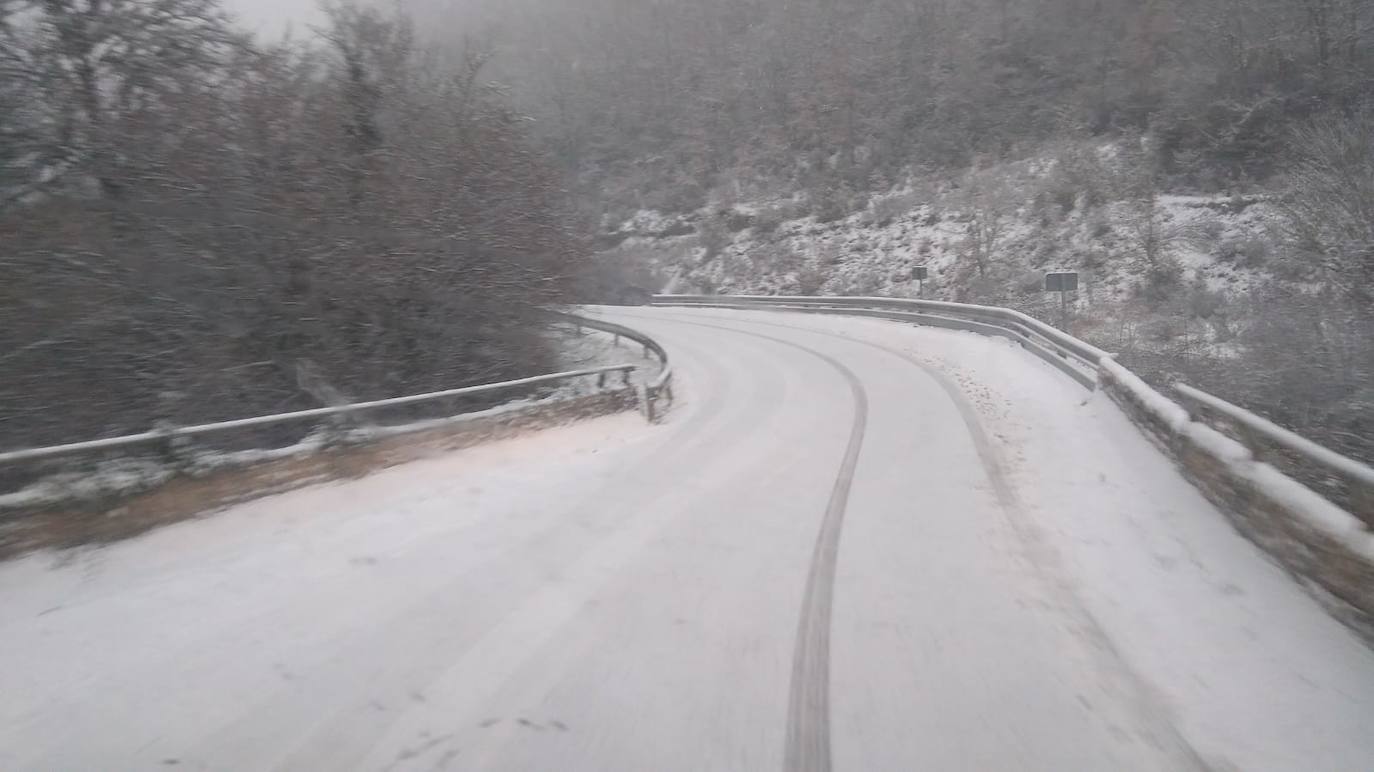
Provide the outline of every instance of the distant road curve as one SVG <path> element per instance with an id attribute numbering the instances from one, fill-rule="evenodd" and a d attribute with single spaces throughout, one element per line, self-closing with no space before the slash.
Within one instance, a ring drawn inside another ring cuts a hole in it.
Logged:
<path id="1" fill-rule="evenodd" d="M 1111 404 L 1005 341 L 876 321 L 767 312 L 642 307 L 594 311 L 662 341 L 675 363 L 677 405 L 660 426 L 625 414 L 428 459 L 354 481 L 282 494 L 98 551 L 0 565 L 0 769 L 562 770 L 855 769 L 1374 770 L 1374 656 L 1227 524 Z"/>

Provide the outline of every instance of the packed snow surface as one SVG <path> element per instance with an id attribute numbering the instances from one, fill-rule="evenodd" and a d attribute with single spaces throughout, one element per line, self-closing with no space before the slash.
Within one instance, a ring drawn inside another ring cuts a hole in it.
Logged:
<path id="1" fill-rule="evenodd" d="M 0 568 L 0 769 L 568 769 L 625 770 L 779 769 L 792 751 L 798 711 L 823 729 L 833 769 L 1374 770 L 1374 655 L 1229 525 L 1114 406 L 1006 341 L 871 320 L 702 309 L 638 308 L 602 312 L 664 342 L 677 370 L 678 405 L 661 426 L 626 413 L 454 452 L 353 480 L 277 495 L 102 549 L 33 555 Z M 824 624 L 827 647 L 797 666 L 802 609 Z M 818 572 L 827 533 L 838 538 L 832 573 Z M 805 595 L 818 576 L 828 582 L 830 604 Z M 823 701 L 788 704 L 799 685 Z"/>

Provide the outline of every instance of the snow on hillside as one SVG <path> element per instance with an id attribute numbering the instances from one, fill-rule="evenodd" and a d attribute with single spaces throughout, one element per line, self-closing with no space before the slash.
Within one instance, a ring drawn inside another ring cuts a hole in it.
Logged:
<path id="1" fill-rule="evenodd" d="M 1152 201 L 1124 197 L 1090 202 L 1087 195 L 1051 191 L 1053 162 L 1029 161 L 993 168 L 937 192 L 918 193 L 908 187 L 870 198 L 864 209 L 825 223 L 796 200 L 749 202 L 677 216 L 644 210 L 607 231 L 616 234 L 616 251 L 627 251 L 656 266 L 666 276 L 675 276 L 674 291 L 918 296 L 912 269 L 925 265 L 930 273 L 923 295 L 937 299 L 975 299 L 1019 305 L 1038 303 L 1045 270 L 1076 270 L 1082 274 L 1083 290 L 1074 301 L 1081 306 L 1127 301 L 1138 294 L 1153 264 L 1176 274 L 1178 287 L 1191 284 L 1229 295 L 1244 293 L 1267 278 L 1272 251 L 1269 229 L 1277 214 L 1264 198 L 1216 195 L 1161 195 Z"/>

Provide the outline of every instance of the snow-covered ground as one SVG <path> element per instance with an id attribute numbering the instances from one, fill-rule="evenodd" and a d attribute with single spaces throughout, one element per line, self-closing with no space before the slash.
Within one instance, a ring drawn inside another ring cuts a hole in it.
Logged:
<path id="1" fill-rule="evenodd" d="M 603 332 L 584 328 L 580 332 L 568 326 L 558 326 L 551 335 L 559 355 L 558 365 L 560 370 L 573 370 L 623 364 L 637 365 L 639 369 L 634 376 L 637 380 L 652 380 L 660 370 L 660 363 L 635 342 Z"/>
<path id="2" fill-rule="evenodd" d="M 1083 390 L 1040 361 L 998 340 L 874 321 L 728 311 L 642 308 L 604 312 L 658 338 L 675 358 L 680 406 L 662 426 L 625 414 L 466 450 L 355 480 L 282 494 L 100 550 L 28 557 L 0 569 L 0 769 L 142 769 L 165 764 L 204 769 L 773 769 L 823 735 L 835 769 L 1142 769 L 1345 770 L 1374 768 L 1374 655 L 1231 527 L 1108 401 Z M 798 649 L 799 618 L 825 647 Z"/>
<path id="3" fill-rule="evenodd" d="M 341 436 L 329 436 L 335 429 L 325 422 L 300 441 L 284 447 L 226 452 L 205 448 L 188 447 L 176 468 L 169 466 L 160 452 L 112 458 L 84 468 L 53 474 L 14 491 L 0 491 L 0 537 L 9 525 L 3 521 L 3 513 L 62 502 L 98 500 L 154 488 L 182 472 L 204 473 L 213 469 L 316 453 Z M 661 364 L 636 343 L 602 332 L 559 325 L 546 333 L 557 353 L 557 371 L 568 371 L 626 364 L 639 367 L 631 376 L 631 383 L 652 381 L 661 370 Z M 425 429 L 448 422 L 487 418 L 528 407 L 536 401 L 555 401 L 594 393 L 604 388 L 588 376 L 559 384 L 532 399 L 514 399 L 498 407 L 448 417 L 384 426 L 373 425 L 363 417 L 362 425 L 349 427 L 341 439 L 360 441 Z M 613 378 L 610 385 L 617 386 L 619 382 Z"/>
<path id="4" fill-rule="evenodd" d="M 1193 489 L 1105 395 L 1067 389 L 1064 377 L 1039 361 L 1028 367 L 1028 355 L 1005 339 L 913 329 L 894 338 L 891 322 L 816 317 L 788 322 L 894 347 L 954 380 L 975 406 L 1010 476 L 1020 505 L 1010 509 L 1030 553 L 1080 604 L 1101 642 L 1139 674 L 1160 707 L 1212 769 L 1262 770 L 1367 769 L 1374 763 L 1374 739 L 1360 740 L 1374 711 L 1374 655 L 1339 625 Z"/>
<path id="5" fill-rule="evenodd" d="M 1083 309 L 1130 300 L 1137 292 L 1149 265 L 1144 249 L 1148 232 L 1157 246 L 1157 258 L 1177 262 L 1180 283 L 1202 282 L 1210 290 L 1236 297 L 1271 277 L 1276 249 L 1273 228 L 1280 217 L 1272 204 L 1261 196 L 1163 194 L 1150 203 L 1120 190 L 1099 191 L 1091 201 L 1086 190 L 1129 184 L 1129 172 L 1103 161 L 1076 200 L 1056 180 L 1056 160 L 1034 158 L 970 173 L 960 186 L 907 184 L 869 198 L 865 208 L 829 222 L 820 222 L 803 202 L 792 199 L 741 202 L 684 215 L 642 211 L 606 229 L 625 239 L 616 247 L 650 262 L 668 275 L 677 274 L 676 291 L 704 290 L 744 294 L 808 294 L 916 296 L 920 287 L 912 278 L 912 268 L 925 265 L 930 277 L 923 288 L 927 298 L 953 300 L 985 277 L 1014 305 L 1034 304 L 1041 296 L 1041 278 L 1046 270 L 1080 271 L 1083 289 L 1074 300 Z M 701 232 L 714 230 L 723 241 L 716 256 L 708 256 Z M 980 247 L 991 255 L 986 277 L 974 266 L 971 254 Z M 977 239 L 971 237 L 975 222 L 989 224 Z"/>

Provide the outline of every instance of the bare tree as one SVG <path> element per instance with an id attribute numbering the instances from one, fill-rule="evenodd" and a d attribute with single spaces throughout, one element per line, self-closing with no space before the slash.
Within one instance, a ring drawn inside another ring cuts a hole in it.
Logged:
<path id="1" fill-rule="evenodd" d="M 253 47 L 227 27 L 212 0 L 50 0 L 24 5 L 21 25 L 8 15 L 0 32 L 20 48 L 4 55 L 23 64 L 0 72 L 0 99 L 20 99 L 43 90 L 54 96 L 17 116 L 1 115 L 3 162 L 27 175 L 20 184 L 0 183 L 11 205 L 0 213 L 6 280 L 0 283 L 0 424 L 27 445 L 146 428 L 156 421 L 200 421 L 316 405 L 322 400 L 378 397 L 522 375 L 549 366 L 538 310 L 570 299 L 586 254 L 558 178 L 527 136 L 527 124 L 496 88 L 481 80 L 480 55 L 457 60 L 420 50 L 405 19 L 366 8 L 341 8 L 330 14 L 321 44 Z"/>
<path id="2" fill-rule="evenodd" d="M 1293 133 L 1293 160 L 1287 173 L 1287 191 L 1282 201 L 1286 229 L 1299 253 L 1315 267 L 1321 280 L 1367 319 L 1374 320 L 1374 114 L 1366 112 L 1346 117 L 1323 119 Z"/>

